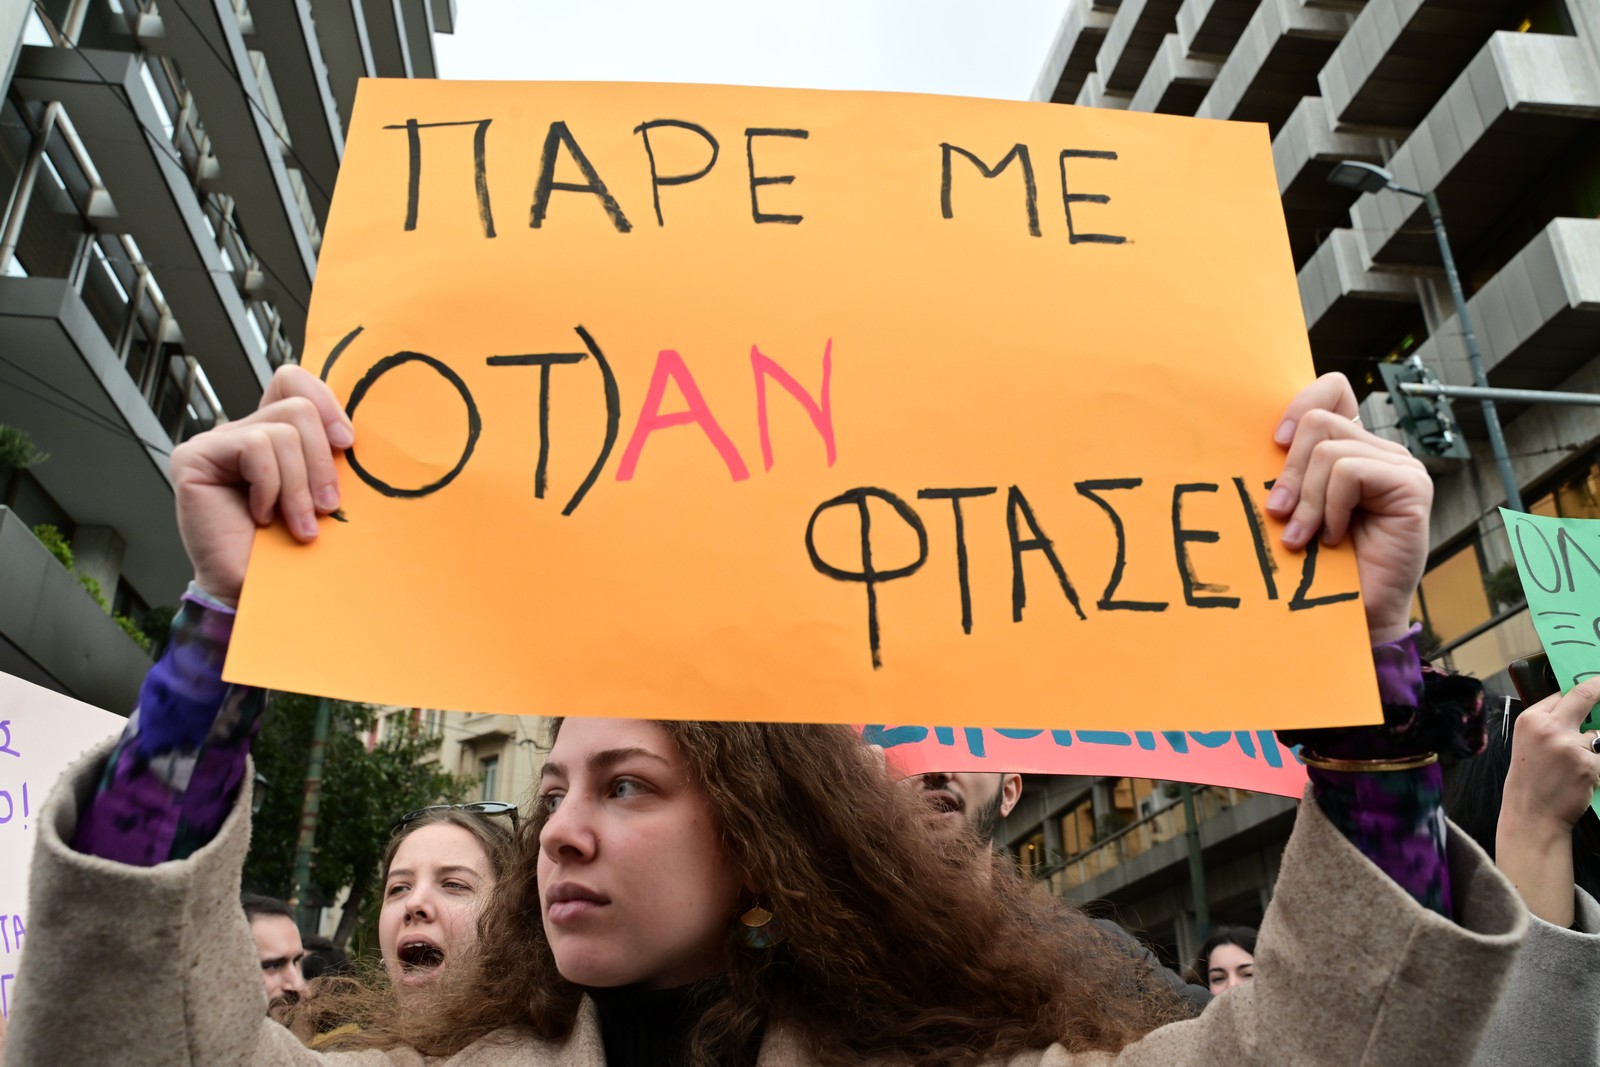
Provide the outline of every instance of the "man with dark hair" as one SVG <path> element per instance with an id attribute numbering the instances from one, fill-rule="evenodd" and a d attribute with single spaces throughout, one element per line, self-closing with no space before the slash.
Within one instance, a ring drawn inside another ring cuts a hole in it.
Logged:
<path id="1" fill-rule="evenodd" d="M 281 901 L 269 897 L 247 893 L 241 895 L 240 902 L 248 921 L 257 952 L 268 1002 L 268 1015 L 281 1023 L 289 1007 L 295 1003 L 305 984 L 302 974 L 302 965 L 305 955 L 299 930 L 289 907 Z"/>
<path id="2" fill-rule="evenodd" d="M 1021 796 L 1022 780 L 1018 773 L 968 772 L 933 772 L 906 778 L 905 783 L 918 789 L 941 825 L 963 828 L 975 835 L 979 841 L 992 846 L 1002 820 L 1015 808 Z"/>
<path id="3" fill-rule="evenodd" d="M 984 847 L 993 848 L 1001 820 L 1015 808 L 1020 800 L 1023 786 L 1021 775 L 1013 772 L 931 772 L 903 779 L 903 784 L 918 791 L 940 826 L 969 833 Z M 1112 920 L 1090 918 L 1090 922 L 1128 955 L 1144 963 L 1153 979 L 1165 984 L 1198 1012 L 1213 998 L 1208 988 L 1185 982 L 1181 976 L 1162 964 L 1150 949 Z"/>

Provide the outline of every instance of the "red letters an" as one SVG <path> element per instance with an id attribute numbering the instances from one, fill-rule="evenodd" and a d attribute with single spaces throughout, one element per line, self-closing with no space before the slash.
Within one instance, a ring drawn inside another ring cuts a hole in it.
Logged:
<path id="1" fill-rule="evenodd" d="M 642 411 L 622 456 L 616 478 L 620 481 L 632 480 L 646 438 L 655 430 L 696 423 L 720 455 L 734 481 L 747 480 L 749 473 L 735 446 L 718 424 L 701 394 L 691 374 L 677 351 L 665 348 L 659 352 Z M 663 414 L 660 410 L 669 376 L 677 384 L 689 407 L 685 411 Z"/>
<path id="2" fill-rule="evenodd" d="M 836 446 L 831 411 L 831 337 L 826 343 L 823 359 L 820 406 L 798 382 L 777 363 L 752 346 L 751 363 L 755 378 L 760 443 L 765 469 L 770 471 L 774 462 L 770 439 L 767 405 L 766 378 L 770 376 L 792 395 L 804 408 L 825 444 L 827 464 L 831 467 L 836 460 Z"/>

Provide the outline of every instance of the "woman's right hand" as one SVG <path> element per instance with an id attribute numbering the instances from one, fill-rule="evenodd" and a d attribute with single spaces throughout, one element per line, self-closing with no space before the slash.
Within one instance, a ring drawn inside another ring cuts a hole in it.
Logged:
<path id="1" fill-rule="evenodd" d="M 210 595 L 231 603 L 238 601 L 255 532 L 281 516 L 292 536 L 304 543 L 316 538 L 319 518 L 340 508 L 340 495 L 333 451 L 347 449 L 354 441 L 353 427 L 328 386 L 298 366 L 284 366 L 275 373 L 256 412 L 193 437 L 173 451 L 171 465 L 180 534 L 195 571 L 195 582 Z"/>
<path id="2" fill-rule="evenodd" d="M 1571 926 L 1575 905 L 1571 836 L 1574 826 L 1589 807 L 1600 777 L 1600 756 L 1590 748 L 1594 732 L 1580 733 L 1583 722 L 1600 697 L 1600 678 L 1576 685 L 1565 695 L 1553 695 L 1523 711 L 1514 725 L 1510 767 L 1506 778 L 1496 837 L 1496 865 L 1509 877 L 1533 914 L 1556 926 Z"/>

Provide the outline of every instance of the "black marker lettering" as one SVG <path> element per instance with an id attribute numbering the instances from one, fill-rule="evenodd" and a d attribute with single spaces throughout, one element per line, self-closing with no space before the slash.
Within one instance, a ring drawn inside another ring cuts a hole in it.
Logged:
<path id="1" fill-rule="evenodd" d="M 568 365 L 583 361 L 588 355 L 583 352 L 491 356 L 486 359 L 489 366 L 536 366 L 540 367 L 538 428 L 539 434 L 539 447 L 535 475 L 535 497 L 543 499 L 546 491 L 549 448 L 549 403 L 552 366 L 557 364 Z"/>
<path id="2" fill-rule="evenodd" d="M 1105 194 L 1069 193 L 1065 161 L 1069 158 L 1082 158 L 1114 161 L 1118 158 L 1116 152 L 1066 149 L 1060 153 L 1059 162 L 1062 193 L 1070 244 L 1084 243 L 1123 244 L 1128 240 L 1125 236 L 1100 233 L 1078 233 L 1074 227 L 1072 209 L 1072 203 L 1108 204 L 1111 198 Z"/>
<path id="3" fill-rule="evenodd" d="M 352 470 L 369 486 L 383 495 L 398 498 L 420 498 L 444 488 L 464 469 L 474 450 L 482 428 L 481 418 L 469 389 L 459 375 L 441 361 L 421 353 L 403 351 L 379 360 L 358 382 L 352 391 L 346 407 L 347 415 L 353 423 L 357 408 L 371 387 L 385 374 L 394 368 L 410 362 L 420 362 L 432 368 L 456 389 L 465 406 L 468 418 L 468 436 L 461 455 L 452 469 L 439 479 L 422 487 L 411 489 L 393 486 L 371 474 L 359 461 L 353 445 L 345 454 Z"/>
<path id="4" fill-rule="evenodd" d="M 1007 525 L 1013 569 L 1012 608 L 1014 622 L 1020 622 L 1026 601 L 1026 590 L 1022 567 L 1022 553 L 1026 551 L 1042 551 L 1049 562 L 1065 595 L 1080 619 L 1086 619 L 1074 588 L 1053 548 L 1053 543 L 1039 527 L 1025 498 L 1018 487 L 1014 485 L 1008 489 L 1007 514 Z M 1019 539 L 1019 516 L 1033 536 L 1026 540 Z"/>
<path id="5" fill-rule="evenodd" d="M 1037 206 L 1037 189 L 1029 151 L 1025 143 L 1017 143 L 992 169 L 977 156 L 964 148 L 941 142 L 942 158 L 941 195 L 941 208 L 944 219 L 953 219 L 952 192 L 952 153 L 958 153 L 975 165 L 984 178 L 994 178 L 1006 169 L 1013 160 L 1020 160 L 1025 186 L 1025 202 L 1029 233 L 1035 237 L 1042 237 Z"/>
<path id="6" fill-rule="evenodd" d="M 552 191 L 556 190 L 591 194 L 597 197 L 618 232 L 628 233 L 632 228 L 618 203 L 610 194 L 591 163 L 576 143 L 564 121 L 551 122 L 541 153 L 540 169 L 532 206 L 530 228 L 540 228 L 545 220 Z M 556 182 L 554 176 L 559 150 L 564 147 L 585 178 L 583 183 Z"/>
<path id="7" fill-rule="evenodd" d="M 1277 600 L 1279 596 L 1274 575 L 1278 568 L 1267 542 L 1264 518 L 1250 494 L 1243 479 L 1236 476 L 1233 480 L 1250 529 L 1260 572 L 1264 582 L 1269 600 Z M 1267 487 L 1270 491 L 1271 483 Z"/>
<path id="8" fill-rule="evenodd" d="M 1591 570 L 1600 576 L 1600 567 L 1578 544 L 1566 528 L 1559 528 L 1557 532 L 1557 546 L 1560 552 L 1562 567 L 1566 576 L 1568 592 L 1575 592 L 1575 583 L 1569 550 L 1574 551 L 1588 564 Z"/>
<path id="9" fill-rule="evenodd" d="M 961 500 L 991 495 L 997 491 L 996 487 L 977 488 L 925 489 L 918 491 L 918 499 L 946 499 L 951 500 L 954 516 L 955 547 L 963 633 L 972 633 L 972 623 L 967 554 L 964 533 L 964 519 Z"/>
<path id="10" fill-rule="evenodd" d="M 1154 612 L 1164 611 L 1169 605 L 1165 602 L 1119 601 L 1111 599 L 1122 580 L 1126 559 L 1126 545 L 1125 528 L 1117 512 L 1106 500 L 1096 494 L 1102 491 L 1131 489 L 1142 485 L 1142 478 L 1085 481 L 1074 483 L 1077 492 L 1089 499 L 1106 511 L 1112 522 L 1116 539 L 1116 556 L 1110 579 L 1096 607 L 1103 611 L 1120 610 Z"/>
<path id="11" fill-rule="evenodd" d="M 1190 543 L 1216 543 L 1220 535 L 1215 531 L 1185 529 L 1182 524 L 1181 511 L 1183 495 L 1193 492 L 1216 492 L 1219 487 L 1214 483 L 1188 483 L 1176 485 L 1173 492 L 1171 519 L 1176 559 L 1183 587 L 1185 601 L 1189 606 L 1201 608 L 1237 608 L 1241 602 L 1238 597 L 1196 596 L 1197 593 L 1222 593 L 1227 591 L 1227 586 L 1200 582 L 1196 579 L 1186 545 Z"/>
<path id="12" fill-rule="evenodd" d="M 900 498 L 885 490 L 867 487 L 850 490 L 819 505 L 812 514 L 806 529 L 805 542 L 812 565 L 818 572 L 841 581 L 862 582 L 866 588 L 868 605 L 869 645 L 874 669 L 881 668 L 880 639 L 877 609 L 876 584 L 912 575 L 925 563 L 928 553 L 928 541 L 925 527 L 917 513 Z M 873 564 L 870 533 L 871 522 L 868 500 L 875 497 L 886 502 L 916 532 L 919 547 L 917 559 L 909 565 L 888 570 L 877 570 Z M 861 552 L 861 571 L 850 571 L 835 567 L 822 560 L 815 546 L 814 529 L 818 518 L 828 509 L 853 503 L 859 510 Z"/>
<path id="13" fill-rule="evenodd" d="M 1306 544 L 1302 568 L 1301 580 L 1288 605 L 1290 611 L 1298 611 L 1358 599 L 1359 592 L 1355 591 L 1308 599 L 1306 595 L 1314 581 L 1315 569 L 1320 545 L 1318 540 L 1314 538 Z"/>
<path id="14" fill-rule="evenodd" d="M 1555 553 L 1546 536 L 1541 528 L 1525 519 L 1515 520 L 1517 550 L 1522 560 L 1523 570 L 1541 590 L 1547 593 L 1558 593 L 1561 589 L 1562 570 Z M 1524 530 L 1531 529 L 1540 539 L 1552 564 L 1556 567 L 1555 582 L 1554 587 L 1546 587 L 1532 566 L 1532 562 L 1529 558 L 1523 538 Z"/>
<path id="15" fill-rule="evenodd" d="M 491 209 L 486 170 L 486 135 L 492 119 L 451 122 L 420 123 L 414 117 L 403 124 L 389 125 L 384 129 L 406 129 L 408 139 L 409 163 L 407 210 L 404 228 L 408 232 L 416 229 L 419 210 L 422 152 L 421 154 L 420 129 L 475 125 L 474 142 L 474 167 L 475 189 L 481 226 L 487 239 L 496 236 Z"/>
<path id="16" fill-rule="evenodd" d="M 719 145 L 715 137 L 704 128 L 694 123 L 670 119 L 659 119 L 646 122 L 634 128 L 633 132 L 642 136 L 651 173 L 653 206 L 660 227 L 664 225 L 659 193 L 661 187 L 687 184 L 702 178 L 708 174 L 717 161 L 719 154 Z M 649 132 L 660 128 L 678 128 L 697 134 L 707 142 L 711 149 L 710 159 L 701 169 L 691 174 L 661 176 L 658 172 Z"/>
<path id="17" fill-rule="evenodd" d="M 767 185 L 788 185 L 794 183 L 794 175 L 770 176 L 757 176 L 753 155 L 753 142 L 756 137 L 780 137 L 809 139 L 809 131 L 801 129 L 765 128 L 749 128 L 745 131 L 750 192 L 753 220 L 757 223 L 778 223 L 795 225 L 803 221 L 804 216 L 766 213 L 761 210 L 758 198 L 758 188 Z"/>
<path id="18" fill-rule="evenodd" d="M 334 365 L 347 348 L 363 330 L 363 326 L 358 325 L 336 344 L 331 351 L 321 370 L 319 377 L 325 384 Z"/>
<path id="19" fill-rule="evenodd" d="M 563 516 L 570 516 L 593 485 L 607 461 L 618 436 L 620 419 L 620 396 L 616 377 L 602 352 L 586 329 L 580 325 L 574 329 L 596 362 L 601 372 L 606 410 L 606 431 L 600 452 L 593 466 L 562 512 Z"/>

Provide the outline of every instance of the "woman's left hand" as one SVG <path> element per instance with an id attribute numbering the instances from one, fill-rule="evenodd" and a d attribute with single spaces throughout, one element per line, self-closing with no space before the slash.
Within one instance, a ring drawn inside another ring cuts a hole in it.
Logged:
<path id="1" fill-rule="evenodd" d="M 1266 503 L 1266 512 L 1287 523 L 1280 539 L 1286 548 L 1299 550 L 1319 536 L 1324 545 L 1334 546 L 1349 538 L 1356 552 L 1361 593 L 1372 643 L 1393 641 L 1408 632 L 1413 598 L 1429 551 L 1429 523 L 1433 485 L 1426 468 L 1401 445 L 1375 436 L 1356 422 L 1358 407 L 1350 384 L 1343 374 L 1330 372 L 1303 389 L 1286 409 L 1273 439 L 1289 453 Z"/>
<path id="2" fill-rule="evenodd" d="M 1559 927 L 1571 926 L 1575 912 L 1572 830 L 1589 806 L 1600 777 L 1600 757 L 1594 750 L 1595 732 L 1581 733 L 1582 725 L 1600 697 L 1600 679 L 1589 679 L 1562 695 L 1553 695 L 1523 711 L 1515 721 L 1511 754 L 1496 834 L 1496 864 L 1511 880 L 1533 914 Z"/>

